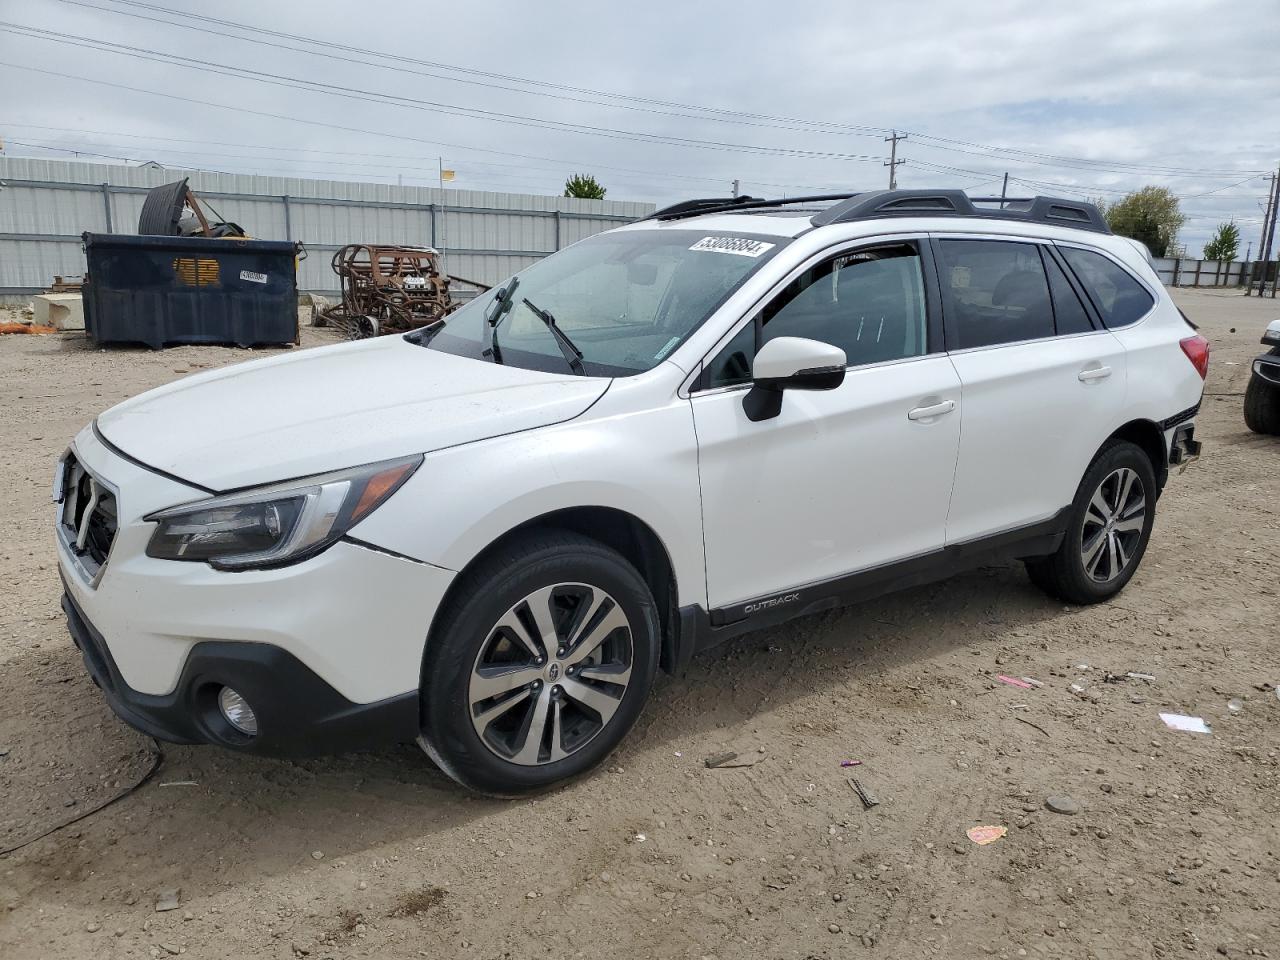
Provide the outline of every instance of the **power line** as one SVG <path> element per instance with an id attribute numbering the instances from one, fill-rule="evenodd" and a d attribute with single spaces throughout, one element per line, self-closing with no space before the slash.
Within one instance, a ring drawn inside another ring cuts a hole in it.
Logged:
<path id="1" fill-rule="evenodd" d="M 128 4 L 195 20 L 226 25 L 238 29 L 325 47 L 326 53 L 299 47 L 101 6 L 77 0 L 60 0 L 67 4 L 273 48 L 418 76 L 576 103 L 626 109 L 662 116 L 790 130 L 806 130 L 855 136 L 878 136 L 882 128 L 779 117 L 636 97 L 481 71 L 306 37 L 145 4 Z M 533 84 L 623 101 L 636 101 L 631 103 L 525 89 L 507 84 L 488 82 L 398 66 L 388 61 L 419 64 L 439 70 L 450 70 L 503 79 L 516 83 Z M 366 60 L 334 54 L 332 50 L 343 50 L 377 58 Z M 696 114 L 657 109 L 657 105 L 702 112 Z"/>
<path id="2" fill-rule="evenodd" d="M 693 119 L 832 134 L 870 136 L 887 133 L 884 127 L 834 123 L 720 108 L 636 96 L 521 77 L 413 58 L 187 12 L 133 0 L 110 0 L 116 4 L 296 42 L 378 58 L 375 63 L 327 54 L 323 56 L 360 64 L 526 94 Z M 1122 173 L 1214 178 L 1258 171 L 1231 170 L 1221 171 L 1057 155 L 908 131 L 929 147 L 984 156 L 992 151 L 1035 164 L 1081 169 L 1107 169 Z M 181 28 L 313 55 L 319 52 L 244 36 L 76 0 L 60 0 L 65 3 Z M 387 60 L 487 78 L 483 81 L 398 68 Z M 532 91 L 486 81 L 497 80 L 540 88 Z M 652 109 L 658 107 L 697 112 L 696 116 Z M 598 98 L 590 101 L 568 93 Z"/>
<path id="3" fill-rule="evenodd" d="M 429 112 L 600 137 L 727 152 L 747 152 L 759 155 L 879 163 L 882 157 L 834 152 L 708 140 L 566 122 L 424 100 L 376 91 L 348 87 L 194 58 L 0 21 L 0 31 L 41 40 L 95 50 L 283 87 L 319 93 L 365 103 L 371 98 L 390 105 Z"/>
<path id="4" fill-rule="evenodd" d="M 581 160 L 563 161 L 555 158 L 417 137 L 409 134 L 373 130 L 341 124 L 281 114 L 168 93 L 60 71 L 56 71 L 0 60 L 0 66 L 61 79 L 77 80 L 96 85 L 159 97 L 179 102 L 188 103 L 273 119 L 338 130 L 343 132 L 405 141 L 499 155 L 578 164 Z"/>
<path id="5" fill-rule="evenodd" d="M 304 166 L 311 162 L 291 157 L 250 155 L 213 151 L 176 149 L 168 146 L 137 148 L 146 149 L 145 153 L 104 153 L 90 148 L 129 150 L 129 146 L 89 141 L 69 146 L 64 143 L 43 143 L 9 138 L 7 142 L 32 148 L 132 162 L 152 160 L 158 156 L 172 154 L 201 158 L 218 157 L 255 163 L 262 161 L 285 163 Z M 692 181 L 722 183 L 725 177 L 682 175 L 661 171 L 618 168 L 592 163 L 592 168 L 624 171 L 623 179 L 649 180 L 675 178 Z M 423 174 L 435 179 L 436 167 L 407 167 L 401 164 L 357 163 L 320 159 L 317 163 L 340 167 L 368 167 Z M 508 168 L 555 171 L 560 174 L 572 163 L 568 161 L 552 166 L 525 163 L 513 164 L 463 158 L 468 166 Z M 115 133 L 114 135 L 142 139 L 169 140 L 182 143 L 209 143 L 253 149 L 286 151 L 290 148 L 273 145 L 243 144 Z M 424 157 L 392 154 L 370 154 L 347 151 L 308 150 L 299 152 L 329 155 L 399 159 L 421 162 Z M 829 189 L 831 185 L 780 183 L 752 179 L 752 184 L 787 189 Z M 55 130 L 76 133 L 104 134 L 104 131 L 83 131 L 67 128 L 11 123 L 8 126 Z M 329 174 L 335 171 L 299 171 L 315 175 L 319 173 Z M 232 172 L 211 169 L 207 172 Z M 501 177 L 507 174 L 488 174 Z M 338 172 L 343 177 L 351 174 Z"/>

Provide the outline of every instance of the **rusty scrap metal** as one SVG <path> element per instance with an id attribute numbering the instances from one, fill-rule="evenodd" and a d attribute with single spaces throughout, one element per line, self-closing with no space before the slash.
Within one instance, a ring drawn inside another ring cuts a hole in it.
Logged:
<path id="1" fill-rule="evenodd" d="M 465 283 L 482 291 L 490 289 L 487 285 L 441 273 L 438 252 L 431 247 L 348 244 L 333 254 L 332 266 L 340 281 L 343 301 L 319 313 L 320 325 L 331 324 L 353 339 L 410 331 L 438 321 L 462 305 L 451 296 L 451 282 Z"/>

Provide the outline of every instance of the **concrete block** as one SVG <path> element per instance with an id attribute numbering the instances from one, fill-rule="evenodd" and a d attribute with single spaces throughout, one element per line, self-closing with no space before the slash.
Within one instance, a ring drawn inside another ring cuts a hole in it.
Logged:
<path id="1" fill-rule="evenodd" d="M 51 326 L 61 331 L 85 329 L 82 295 L 77 294 L 44 294 L 33 297 L 34 316 L 33 323 L 42 326 Z"/>

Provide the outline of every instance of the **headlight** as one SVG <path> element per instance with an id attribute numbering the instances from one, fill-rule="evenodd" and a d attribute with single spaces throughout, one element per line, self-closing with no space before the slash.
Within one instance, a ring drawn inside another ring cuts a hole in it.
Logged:
<path id="1" fill-rule="evenodd" d="M 214 498 L 167 509 L 144 518 L 158 524 L 145 552 L 152 558 L 206 562 L 219 569 L 243 569 L 295 562 L 322 551 L 385 501 L 422 464 L 423 456 L 383 462 Z"/>

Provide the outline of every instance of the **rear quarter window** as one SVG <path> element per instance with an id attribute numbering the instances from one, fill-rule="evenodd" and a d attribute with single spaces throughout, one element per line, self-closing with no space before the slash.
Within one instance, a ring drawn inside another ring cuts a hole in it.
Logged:
<path id="1" fill-rule="evenodd" d="M 1144 317 L 1154 305 L 1154 299 L 1145 287 L 1125 269 L 1103 255 L 1079 248 L 1059 247 L 1061 253 L 1081 283 L 1094 306 L 1108 328 L 1125 327 Z"/>

